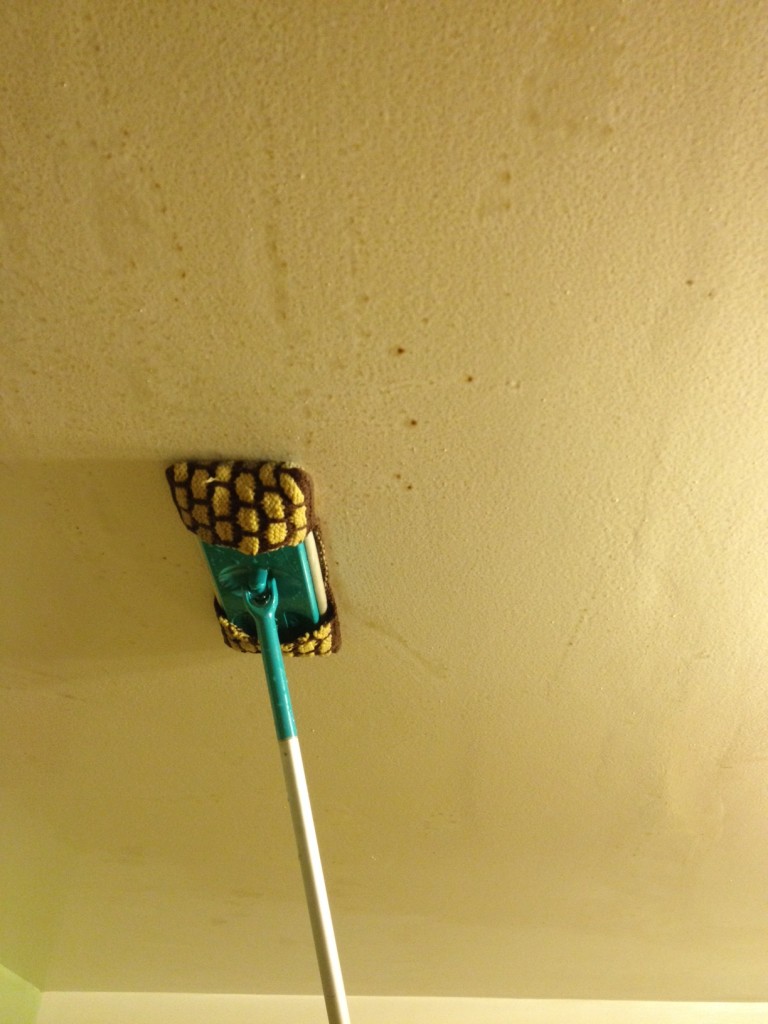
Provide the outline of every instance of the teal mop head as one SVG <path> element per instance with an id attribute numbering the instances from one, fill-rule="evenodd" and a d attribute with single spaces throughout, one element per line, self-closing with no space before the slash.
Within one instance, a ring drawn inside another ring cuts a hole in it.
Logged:
<path id="1" fill-rule="evenodd" d="M 277 620 L 282 653 L 295 656 L 324 655 L 334 652 L 340 647 L 340 634 L 335 605 L 328 585 L 326 564 L 313 507 L 311 477 L 297 465 L 281 462 L 209 461 L 185 461 L 174 463 L 165 471 L 181 521 L 199 538 L 216 586 L 215 608 L 224 639 L 229 646 L 243 652 L 262 653 L 254 622 L 252 599 L 262 574 L 267 570 L 279 593 Z"/>

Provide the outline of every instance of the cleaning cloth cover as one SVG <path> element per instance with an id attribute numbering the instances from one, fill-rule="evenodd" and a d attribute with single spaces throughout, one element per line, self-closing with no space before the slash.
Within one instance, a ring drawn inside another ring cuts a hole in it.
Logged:
<path id="1" fill-rule="evenodd" d="M 231 460 L 201 461 L 184 460 L 173 464 L 165 470 L 173 499 L 184 525 L 199 538 L 210 562 L 216 559 L 217 549 L 229 549 L 240 562 L 249 562 L 248 556 L 262 556 L 301 546 L 315 551 L 327 603 L 314 627 L 295 636 L 281 637 L 281 650 L 288 656 L 324 655 L 337 651 L 341 640 L 335 604 L 328 583 L 326 562 L 314 511 L 311 478 L 301 467 L 288 462 Z M 250 653 L 261 653 L 258 637 L 247 621 L 233 622 L 220 601 L 215 599 L 215 609 L 225 642 L 234 649 Z"/>

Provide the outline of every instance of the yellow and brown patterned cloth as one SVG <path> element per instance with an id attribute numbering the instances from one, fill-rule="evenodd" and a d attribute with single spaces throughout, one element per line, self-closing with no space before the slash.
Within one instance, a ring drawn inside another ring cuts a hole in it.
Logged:
<path id="1" fill-rule="evenodd" d="M 311 478 L 303 469 L 291 463 L 270 461 L 256 462 L 237 460 L 196 461 L 186 460 L 172 464 L 166 471 L 173 499 L 184 525 L 204 543 L 233 548 L 249 556 L 302 543 L 310 531 L 315 535 L 328 601 L 328 610 L 315 629 L 281 646 L 287 656 L 323 655 L 337 651 L 341 641 L 335 604 L 328 583 L 326 562 L 313 507 Z M 219 603 L 215 602 L 216 611 L 225 641 L 231 647 L 242 652 L 261 653 L 257 637 L 241 629 L 226 618 Z"/>

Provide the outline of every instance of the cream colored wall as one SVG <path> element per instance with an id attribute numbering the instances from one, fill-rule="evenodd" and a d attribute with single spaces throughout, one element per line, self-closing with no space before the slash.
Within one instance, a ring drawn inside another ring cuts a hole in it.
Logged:
<path id="1" fill-rule="evenodd" d="M 350 1011 L 356 1024 L 475 1024 L 764 1024 L 768 1017 L 768 1004 L 725 1004 L 552 1000 L 400 998 L 357 997 L 351 1000 Z M 208 1024 L 214 1018 L 218 1024 L 316 1024 L 324 1018 L 323 999 L 310 997 L 228 996 L 178 994 L 116 993 L 52 993 L 45 994 L 37 1024 L 134 1024 L 139 1020 L 144 1024 Z"/>
<path id="2" fill-rule="evenodd" d="M 767 815 L 764 655 L 768 626 L 765 255 L 768 231 L 765 59 L 768 16 L 764 3 L 493 2 L 182 2 L 9 0 L 2 21 L 0 232 L 4 304 L 1 420 L 3 571 L 0 797 L 8 842 L 0 849 L 0 961 L 45 989 L 316 993 L 317 979 L 258 664 L 225 650 L 218 637 L 203 566 L 170 507 L 161 468 L 182 454 L 292 457 L 314 473 L 341 613 L 345 649 L 329 663 L 292 666 L 296 703 L 349 990 L 361 994 L 680 1000 L 764 1000 Z"/>

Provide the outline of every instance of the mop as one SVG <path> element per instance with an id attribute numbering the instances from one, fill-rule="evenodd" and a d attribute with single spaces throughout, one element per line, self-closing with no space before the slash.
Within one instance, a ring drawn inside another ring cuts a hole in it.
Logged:
<path id="1" fill-rule="evenodd" d="M 329 1024 L 349 1024 L 349 1013 L 283 657 L 288 656 L 323 656 L 336 651 L 340 644 L 338 616 L 327 578 L 327 565 L 313 506 L 311 478 L 298 466 L 286 462 L 186 461 L 171 464 L 165 472 L 182 522 L 199 539 L 216 588 L 215 609 L 225 642 L 236 651 L 261 654 L 272 708 Z"/>

